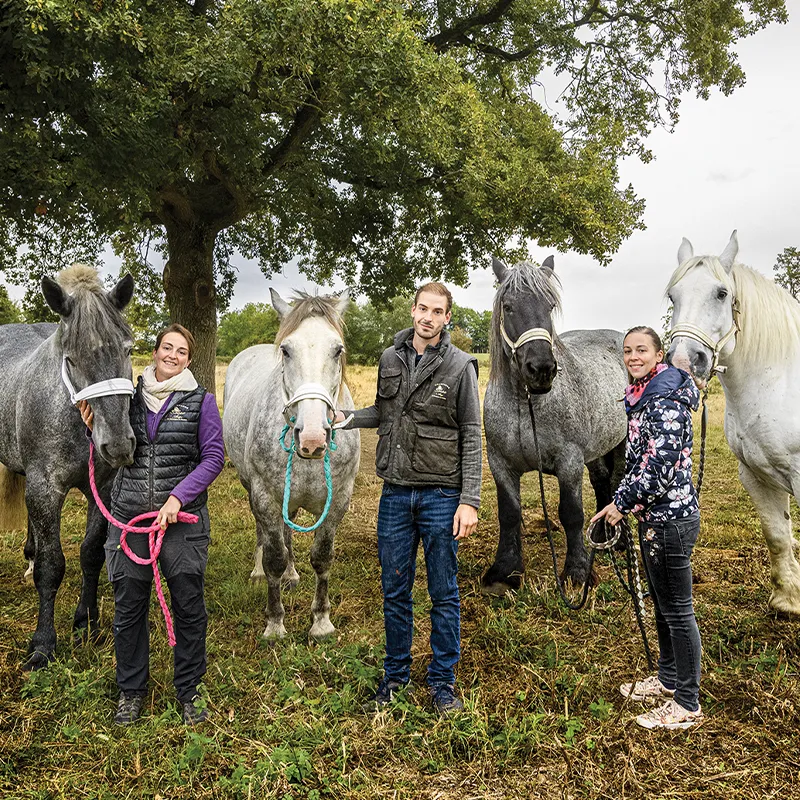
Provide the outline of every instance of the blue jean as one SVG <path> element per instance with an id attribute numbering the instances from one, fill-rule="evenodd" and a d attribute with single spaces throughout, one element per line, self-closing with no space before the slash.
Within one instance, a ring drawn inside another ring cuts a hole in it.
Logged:
<path id="1" fill-rule="evenodd" d="M 688 710 L 694 711 L 699 708 L 699 693 L 701 642 L 693 607 L 692 592 L 692 573 L 690 557 L 699 533 L 699 514 L 688 518 L 656 523 L 639 522 L 639 537 L 645 571 L 654 605 L 659 648 L 658 676 L 664 686 L 675 690 L 675 701 Z"/>
<path id="2" fill-rule="evenodd" d="M 430 644 L 433 656 L 428 669 L 428 684 L 433 687 L 455 683 L 454 668 L 460 657 L 460 602 L 457 581 L 457 542 L 453 536 L 453 521 L 459 502 L 460 490 L 440 487 L 407 487 L 385 482 L 380 502 L 377 527 L 378 553 L 381 566 L 386 646 L 384 665 L 385 678 L 404 684 L 409 681 L 413 630 L 413 608 L 412 589 L 415 577 L 418 543 L 422 541 L 428 580 L 428 591 L 432 602 Z"/>

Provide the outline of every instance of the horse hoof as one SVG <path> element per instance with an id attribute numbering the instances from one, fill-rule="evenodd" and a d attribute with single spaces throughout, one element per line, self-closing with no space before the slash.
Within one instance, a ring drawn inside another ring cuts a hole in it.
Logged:
<path id="1" fill-rule="evenodd" d="M 580 569 L 564 570 L 560 576 L 560 581 L 562 585 L 566 585 L 567 581 L 573 587 L 582 587 L 588 582 L 590 588 L 595 588 L 599 583 L 599 579 L 597 574 L 593 569 L 588 576 L 585 568 Z"/>
<path id="2" fill-rule="evenodd" d="M 257 584 L 261 583 L 266 582 L 267 578 L 264 572 L 258 572 L 252 571 L 249 578 L 251 584 Z"/>
<path id="3" fill-rule="evenodd" d="M 282 623 L 275 623 L 269 622 L 265 628 L 261 637 L 269 641 L 274 641 L 282 639 L 286 636 L 287 631 Z"/>
<path id="4" fill-rule="evenodd" d="M 298 585 L 300 581 L 300 575 L 295 571 L 292 573 L 284 573 L 281 578 L 281 585 L 288 590 L 294 590 Z"/>
<path id="5" fill-rule="evenodd" d="M 30 585 L 34 585 L 34 562 L 31 560 L 29 560 L 29 565 L 23 576 L 23 582 Z"/>
<path id="6" fill-rule="evenodd" d="M 52 654 L 49 655 L 39 650 L 35 650 L 27 656 L 22 665 L 22 669 L 25 671 L 37 671 L 48 666 L 53 659 L 54 658 Z"/>
<path id="7" fill-rule="evenodd" d="M 314 622 L 309 632 L 309 637 L 314 640 L 318 641 L 324 639 L 329 638 L 335 635 L 336 629 L 329 619 L 324 620 L 322 619 Z"/>
<path id="8" fill-rule="evenodd" d="M 481 594 L 488 596 L 502 597 L 510 593 L 512 594 L 516 592 L 515 588 L 501 581 L 497 581 L 490 584 L 483 584 L 481 587 Z"/>

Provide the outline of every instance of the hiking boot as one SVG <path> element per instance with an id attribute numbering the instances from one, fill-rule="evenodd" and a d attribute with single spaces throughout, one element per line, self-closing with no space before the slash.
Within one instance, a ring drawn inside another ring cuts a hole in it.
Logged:
<path id="1" fill-rule="evenodd" d="M 113 721 L 118 725 L 125 726 L 132 724 L 139 718 L 143 704 L 144 696 L 121 692 L 119 696 L 117 710 Z"/>
<path id="2" fill-rule="evenodd" d="M 379 683 L 374 695 L 366 702 L 362 705 L 362 709 L 367 713 L 375 711 L 392 703 L 394 697 L 394 693 L 404 689 L 406 685 L 392 679 L 388 679 L 384 677 Z"/>
<path id="3" fill-rule="evenodd" d="M 699 724 L 705 719 L 700 707 L 697 711 L 690 711 L 681 706 L 673 699 L 669 699 L 661 706 L 636 717 L 636 723 L 647 729 L 661 729 L 672 730 L 687 729 Z"/>
<path id="4" fill-rule="evenodd" d="M 195 726 L 205 721 L 209 715 L 205 700 L 196 694 L 192 700 L 181 702 L 182 708 L 182 716 L 184 724 L 188 726 Z"/>
<path id="5" fill-rule="evenodd" d="M 444 716 L 462 711 L 464 707 L 462 702 L 455 694 L 453 685 L 445 684 L 431 687 L 430 690 L 434 708 L 441 716 Z"/>
<path id="6" fill-rule="evenodd" d="M 675 689 L 670 689 L 663 685 L 658 676 L 654 675 L 633 683 L 624 683 L 620 685 L 619 689 L 622 696 L 635 701 L 649 703 L 653 704 L 657 702 L 674 697 Z"/>

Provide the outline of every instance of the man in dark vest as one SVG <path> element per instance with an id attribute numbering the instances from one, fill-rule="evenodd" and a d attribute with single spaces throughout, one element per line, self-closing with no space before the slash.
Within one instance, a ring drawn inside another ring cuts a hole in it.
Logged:
<path id="1" fill-rule="evenodd" d="M 384 480 L 377 525 L 378 552 L 382 573 L 386 643 L 384 674 L 368 707 L 384 706 L 410 679 L 413 614 L 412 594 L 418 544 L 422 541 L 432 605 L 430 642 L 432 653 L 427 679 L 435 709 L 443 715 L 464 708 L 455 691 L 455 667 L 460 657 L 460 604 L 457 580 L 457 543 L 475 532 L 481 485 L 481 423 L 476 359 L 454 347 L 445 328 L 451 317 L 452 296 L 442 283 L 427 283 L 418 290 L 411 311 L 414 327 L 400 331 L 380 359 L 376 400 L 373 406 L 352 412 L 337 412 L 337 422 L 350 418 L 349 427 L 376 427 L 379 438 L 376 455 L 376 472 Z"/>

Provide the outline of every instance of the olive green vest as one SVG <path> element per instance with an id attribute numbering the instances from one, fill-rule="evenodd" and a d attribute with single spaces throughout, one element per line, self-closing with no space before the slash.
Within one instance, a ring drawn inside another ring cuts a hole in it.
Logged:
<path id="1" fill-rule="evenodd" d="M 428 350 L 420 361 L 413 376 L 413 385 L 404 352 L 411 328 L 397 334 L 394 345 L 384 350 L 379 365 L 377 399 L 380 421 L 377 431 L 379 438 L 376 454 L 376 471 L 378 476 L 389 482 L 407 486 L 428 485 L 461 488 L 461 459 L 457 400 L 460 382 L 465 371 L 471 365 L 477 372 L 477 360 L 450 344 L 448 332 L 443 332 L 439 347 L 434 351 Z"/>

